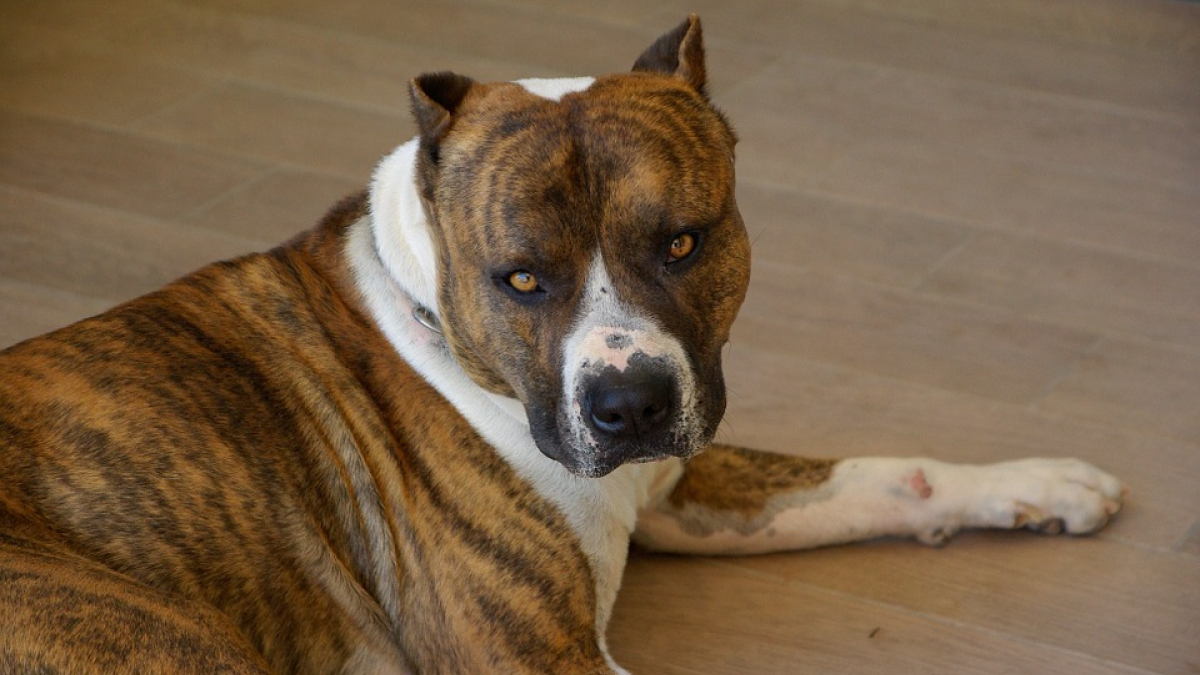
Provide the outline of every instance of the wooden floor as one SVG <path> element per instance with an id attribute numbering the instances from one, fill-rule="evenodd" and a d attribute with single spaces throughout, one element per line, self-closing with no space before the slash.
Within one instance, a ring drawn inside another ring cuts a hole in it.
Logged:
<path id="1" fill-rule="evenodd" d="M 271 245 L 312 224 L 337 197 L 364 185 L 377 158 L 412 134 L 403 83 L 422 70 L 456 69 L 480 79 L 589 74 L 626 68 L 646 44 L 693 9 L 704 17 L 715 98 L 739 127 L 740 204 L 755 241 L 755 277 L 728 359 L 731 398 L 725 438 L 742 444 L 813 455 L 926 455 L 968 463 L 1040 455 L 1084 457 L 1124 477 L 1131 492 L 1126 512 L 1099 536 L 1081 540 L 1006 533 L 965 534 L 940 551 L 898 540 L 740 561 L 634 556 L 611 630 L 612 650 L 627 667 L 640 674 L 929 673 L 1200 674 L 1200 60 L 1200 4 L 1146 0 L 959 2 L 951 0 L 668 0 L 465 0 L 439 3 L 378 0 L 0 0 L 0 346 L 51 329 L 146 291 L 208 261 Z"/>

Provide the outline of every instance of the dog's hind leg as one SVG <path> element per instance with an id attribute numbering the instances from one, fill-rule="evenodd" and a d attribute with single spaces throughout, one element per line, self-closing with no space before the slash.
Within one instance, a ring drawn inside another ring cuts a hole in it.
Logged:
<path id="1" fill-rule="evenodd" d="M 1078 460 L 1034 459 L 987 465 L 955 465 L 928 459 L 871 458 L 815 460 L 715 445 L 660 480 L 655 498 L 640 513 L 633 541 L 653 550 L 708 554 L 743 554 L 816 547 L 883 536 L 913 536 L 928 544 L 941 544 L 962 527 L 1027 528 L 1056 533 L 1086 534 L 1100 529 L 1121 506 L 1123 491 L 1118 479 Z"/>
<path id="2" fill-rule="evenodd" d="M 225 616 L 206 606 L 152 589 L 73 555 L 29 547 L 27 543 L 0 534 L 0 673 L 33 673 L 128 674 L 155 673 L 253 675 L 269 675 L 268 665 Z"/>

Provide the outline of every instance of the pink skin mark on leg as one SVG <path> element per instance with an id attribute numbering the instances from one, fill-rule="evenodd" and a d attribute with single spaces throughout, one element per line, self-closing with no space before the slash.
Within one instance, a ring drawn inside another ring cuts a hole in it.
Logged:
<path id="1" fill-rule="evenodd" d="M 908 479 L 908 484 L 921 499 L 926 499 L 930 498 L 933 492 L 933 488 L 928 483 L 923 470 L 919 469 Z"/>

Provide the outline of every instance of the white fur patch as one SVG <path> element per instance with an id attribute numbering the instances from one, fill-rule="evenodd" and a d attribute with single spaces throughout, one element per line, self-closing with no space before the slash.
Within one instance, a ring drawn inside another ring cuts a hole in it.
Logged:
<path id="1" fill-rule="evenodd" d="M 442 338 L 413 319 L 414 299 L 436 312 L 436 271 L 428 227 L 419 201 L 415 179 L 416 140 L 401 146 L 381 163 L 372 186 L 370 215 L 352 226 L 347 247 L 347 257 L 372 316 L 396 351 L 467 419 L 470 424 L 540 495 L 557 505 L 576 535 L 592 566 L 597 596 L 597 637 L 601 645 L 625 563 L 629 535 L 635 524 L 637 509 L 647 502 L 649 488 L 660 468 L 653 465 L 627 465 L 600 479 L 579 478 L 539 451 L 531 435 L 524 410 L 519 401 L 489 393 L 475 384 L 454 360 Z"/>
<path id="2" fill-rule="evenodd" d="M 418 140 L 414 139 L 396 148 L 394 152 L 383 159 L 375 171 L 370 192 L 370 209 L 372 222 L 383 225 L 372 228 L 375 248 L 387 271 L 412 298 L 437 316 L 436 261 L 432 240 L 425 221 L 424 211 L 416 188 L 414 173 Z"/>
<path id="3" fill-rule="evenodd" d="M 528 91 L 538 96 L 554 101 L 558 101 L 566 94 L 584 91 L 596 80 L 592 77 L 578 77 L 576 78 L 531 78 L 514 81 Z"/>

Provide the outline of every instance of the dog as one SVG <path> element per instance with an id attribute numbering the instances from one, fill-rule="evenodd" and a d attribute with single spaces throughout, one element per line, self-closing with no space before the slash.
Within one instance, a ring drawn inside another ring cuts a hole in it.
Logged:
<path id="1" fill-rule="evenodd" d="M 316 228 L 271 251 L 208 266 L 156 292 L 0 353 L 0 673 L 626 674 L 610 657 L 604 637 L 631 541 L 655 551 L 726 555 L 797 549 L 890 535 L 939 544 L 963 527 L 1030 528 L 1079 534 L 1100 529 L 1123 503 L 1118 479 L 1080 461 L 1038 459 L 983 466 L 957 466 L 926 459 L 811 460 L 712 443 L 726 404 L 720 357 L 750 279 L 750 248 L 734 197 L 734 133 L 707 97 L 701 25 L 694 15 L 650 45 L 627 74 L 483 84 L 453 73 L 424 74 L 409 85 L 419 136 L 382 160 L 367 191 L 336 205 Z"/>

